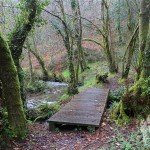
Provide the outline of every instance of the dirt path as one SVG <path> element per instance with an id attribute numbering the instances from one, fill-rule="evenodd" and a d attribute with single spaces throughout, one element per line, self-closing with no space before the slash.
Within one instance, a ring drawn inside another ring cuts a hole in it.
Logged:
<path id="1" fill-rule="evenodd" d="M 104 118 L 100 128 L 101 129 L 99 132 L 98 128 L 95 133 L 92 133 L 86 130 L 86 128 L 82 128 L 81 132 L 81 127 L 69 126 L 63 127 L 61 128 L 55 132 L 49 132 L 48 129 L 48 125 L 44 124 L 39 124 L 29 125 L 28 128 L 28 135 L 25 142 L 21 143 L 17 143 L 15 147 L 14 146 L 14 150 L 96 150 L 103 147 L 106 149 L 106 147 L 110 148 L 111 147 L 111 143 L 109 143 L 110 139 L 115 137 L 115 130 L 117 130 L 121 131 L 127 135 L 131 133 L 132 131 L 137 130 L 137 125 L 136 127 L 134 123 L 128 126 L 117 129 L 114 123 L 109 122 L 109 116 L 108 112 L 105 112 Z"/>

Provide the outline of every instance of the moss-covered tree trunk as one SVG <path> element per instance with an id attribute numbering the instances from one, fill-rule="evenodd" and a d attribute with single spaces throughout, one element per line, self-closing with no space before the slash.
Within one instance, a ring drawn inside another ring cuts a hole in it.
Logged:
<path id="1" fill-rule="evenodd" d="M 137 41 L 134 41 L 130 46 L 130 48 L 129 53 L 127 57 L 127 62 L 125 68 L 123 70 L 122 75 L 122 79 L 127 79 L 129 74 L 130 69 L 132 60 L 132 58 L 135 48 L 135 42 Z M 124 62 L 123 61 L 123 63 L 124 63 Z"/>
<path id="2" fill-rule="evenodd" d="M 40 55 L 40 54 L 34 51 L 28 46 L 28 50 L 35 56 L 41 66 L 43 73 L 44 77 L 43 75 L 43 80 L 46 81 L 50 79 L 49 76 L 48 71 L 47 70 L 43 59 Z"/>
<path id="3" fill-rule="evenodd" d="M 24 136 L 25 136 L 26 130 L 26 121 L 23 109 L 23 107 L 20 94 L 20 88 L 17 71 L 11 55 L 9 48 L 7 44 L 4 40 L 1 34 L 0 35 L 0 79 L 2 82 L 4 98 L 5 98 L 5 103 L 8 111 L 8 115 L 9 123 L 10 127 L 17 137 Z"/>
<path id="4" fill-rule="evenodd" d="M 143 65 L 142 76 L 143 78 L 147 78 L 150 77 L 150 32 L 149 30 L 149 35 L 148 36 L 146 49 L 143 58 L 144 56 L 143 61 Z"/>
<path id="5" fill-rule="evenodd" d="M 82 45 L 82 25 L 81 16 L 81 12 L 80 7 L 79 0 L 76 0 L 77 5 L 76 9 L 76 13 L 74 15 L 78 16 L 77 17 L 77 22 L 75 30 L 76 30 L 76 37 L 78 52 L 79 57 L 77 58 L 79 58 L 81 70 L 82 72 L 86 70 L 88 67 L 85 57 L 85 56 Z"/>
<path id="6" fill-rule="evenodd" d="M 101 5 L 101 10 L 103 31 L 103 47 L 107 58 L 109 70 L 112 73 L 117 73 L 118 71 L 118 69 L 116 65 L 115 58 L 113 54 L 110 45 L 111 47 L 110 36 L 110 23 L 109 8 L 109 4 L 108 0 L 102 0 Z"/>
<path id="7" fill-rule="evenodd" d="M 29 66 L 30 70 L 29 68 L 30 72 L 30 83 L 32 83 L 34 79 L 33 69 L 31 57 L 31 52 L 28 50 L 27 49 L 28 55 Z"/>
<path id="8" fill-rule="evenodd" d="M 0 107 L 4 105 L 3 95 L 2 88 L 2 83 L 0 79 Z"/>
<path id="9" fill-rule="evenodd" d="M 133 56 L 135 49 L 137 39 L 139 30 L 139 26 L 137 26 L 134 32 L 128 45 L 126 51 L 128 51 L 127 60 L 125 58 L 125 57 L 124 55 L 123 63 L 122 78 L 123 79 L 127 79 L 128 77 L 131 65 Z M 127 61 L 125 64 L 125 60 Z M 126 56 L 126 53 L 125 54 Z"/>
<path id="10" fill-rule="evenodd" d="M 141 3 L 139 19 L 139 49 L 140 53 L 139 54 L 138 65 L 138 69 L 137 80 L 140 79 L 141 75 L 142 70 L 143 71 L 147 71 L 145 70 L 149 71 L 144 67 L 144 68 L 142 67 L 147 65 L 145 64 L 149 63 L 143 60 L 146 60 L 148 56 L 149 57 L 148 53 L 150 50 L 149 51 L 148 46 L 150 41 L 150 37 L 148 36 L 149 32 L 149 27 L 150 11 L 150 0 L 142 0 Z"/>
<path id="11" fill-rule="evenodd" d="M 67 48 L 69 49 L 67 49 L 68 53 L 68 63 L 69 67 L 70 79 L 70 83 L 68 89 L 68 94 L 73 95 L 78 93 L 77 87 L 77 83 L 75 73 L 75 69 L 73 63 L 73 54 L 72 49 Z"/>
<path id="12" fill-rule="evenodd" d="M 77 62 L 75 71 L 76 77 L 76 82 L 78 83 L 79 68 L 81 68 L 81 71 L 84 71 L 84 67 L 81 56 L 82 46 L 81 42 L 82 38 L 82 32 L 81 19 L 79 18 L 80 16 L 79 17 L 80 13 L 80 9 L 78 0 L 71 0 L 71 6 L 74 17 L 73 15 L 73 23 L 75 30 L 75 42 L 77 49 Z"/>
<path id="13" fill-rule="evenodd" d="M 131 8 L 129 0 L 126 0 L 127 7 L 128 11 L 128 19 L 127 24 L 128 30 L 131 36 L 131 38 L 128 45 L 127 44 L 127 48 L 123 59 L 122 77 L 122 79 L 127 79 L 129 74 L 130 69 L 132 62 L 133 55 L 135 50 L 135 47 L 137 43 L 136 43 L 138 36 L 139 29 L 139 25 L 138 24 L 136 28 L 135 24 L 136 24 L 134 20 L 134 13 L 132 13 L 132 6 Z M 138 7 L 137 8 L 138 10 Z"/>
<path id="14" fill-rule="evenodd" d="M 150 0 L 142 0 L 141 3 L 140 9 L 139 24 L 139 60 L 138 58 L 139 64 L 139 68 L 138 77 L 135 81 L 134 86 L 133 86 L 124 94 L 120 103 L 119 106 L 115 107 L 112 113 L 113 118 L 116 120 L 117 120 L 118 123 L 126 121 L 128 118 L 128 116 L 132 116 L 136 117 L 140 116 L 145 117 L 150 114 L 150 109 L 145 109 L 146 107 L 150 108 L 150 94 L 149 90 L 150 84 L 150 62 L 149 64 L 150 58 L 150 11 Z"/>
<path id="15" fill-rule="evenodd" d="M 121 0 L 118 0 L 118 3 L 116 11 L 117 15 L 116 24 L 117 22 L 117 27 L 116 30 L 117 28 L 118 40 L 120 46 L 122 42 L 122 36 L 121 23 Z"/>
<path id="16" fill-rule="evenodd" d="M 22 14 L 17 23 L 12 33 L 10 34 L 9 39 L 9 45 L 12 56 L 16 66 L 20 83 L 20 87 L 21 95 L 24 105 L 26 104 L 26 97 L 24 91 L 24 74 L 20 64 L 20 59 L 22 52 L 24 43 L 28 34 L 31 30 L 34 24 L 36 15 L 37 5 L 37 0 L 27 0 L 25 3 L 25 10 L 23 10 Z M 26 15 L 24 14 L 26 11 Z"/>
<path id="17" fill-rule="evenodd" d="M 73 41 L 74 43 L 71 31 L 68 29 L 67 25 L 67 21 L 64 9 L 64 5 L 62 0 L 60 3 L 62 17 L 63 19 L 62 24 L 63 22 L 64 30 L 65 34 L 63 38 L 65 47 L 66 47 L 68 56 L 68 62 L 70 77 L 70 81 L 68 89 L 68 94 L 73 95 L 78 93 L 77 84 L 76 78 L 75 69 L 73 61 Z"/>

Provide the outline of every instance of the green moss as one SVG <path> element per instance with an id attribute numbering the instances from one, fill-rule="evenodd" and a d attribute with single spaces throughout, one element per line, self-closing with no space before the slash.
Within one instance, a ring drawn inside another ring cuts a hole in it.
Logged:
<path id="1" fill-rule="evenodd" d="M 150 100 L 149 102 L 150 96 L 150 77 L 149 77 L 145 79 L 143 78 L 141 78 L 123 95 L 120 102 L 118 106 L 114 107 L 113 111 L 112 112 L 112 117 L 116 122 L 117 124 L 126 123 L 129 119 L 129 117 L 144 118 L 150 114 L 150 108 L 149 110 L 150 104 Z"/>
<path id="2" fill-rule="evenodd" d="M 69 77 L 69 70 L 67 69 L 63 71 L 62 74 L 67 80 Z"/>
<path id="3" fill-rule="evenodd" d="M 4 96 L 7 109 L 8 113 L 8 118 L 10 127 L 13 132 L 16 136 L 17 137 L 22 137 L 25 135 L 26 131 L 26 121 L 24 113 L 23 108 L 22 102 L 20 94 L 20 86 L 16 68 L 13 61 L 8 45 L 5 41 L 1 34 L 0 35 L 0 65 L 0 80 L 2 81 L 3 89 Z M 13 99 L 13 104 L 12 102 Z"/>
<path id="4" fill-rule="evenodd" d="M 114 120 L 118 126 L 123 125 L 121 124 L 127 125 L 125 124 L 129 123 L 129 118 L 126 114 L 124 110 L 125 109 L 124 105 L 122 101 L 120 101 L 118 105 L 113 108 L 111 115 L 112 120 Z"/>
<path id="5" fill-rule="evenodd" d="M 88 80 L 85 80 L 84 85 L 79 88 L 79 91 L 81 91 L 85 89 L 90 87 L 94 87 L 94 86 L 96 83 L 96 79 L 94 78 L 92 78 Z"/>
<path id="6" fill-rule="evenodd" d="M 110 73 L 108 74 L 109 78 L 114 78 L 116 75 L 116 73 Z"/>
<path id="7" fill-rule="evenodd" d="M 119 84 L 124 84 L 125 83 L 125 79 L 120 78 L 118 81 Z"/>

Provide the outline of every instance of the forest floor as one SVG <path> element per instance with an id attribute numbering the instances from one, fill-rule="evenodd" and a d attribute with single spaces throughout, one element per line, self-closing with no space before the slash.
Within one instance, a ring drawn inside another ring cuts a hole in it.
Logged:
<path id="1" fill-rule="evenodd" d="M 125 149 L 128 147 L 130 148 L 134 142 L 135 149 L 138 150 L 138 148 L 136 148 L 141 140 L 141 137 L 139 133 L 139 122 L 135 120 L 132 120 L 130 124 L 121 127 L 117 127 L 116 124 L 111 121 L 110 116 L 110 109 L 106 109 L 100 128 L 94 131 L 86 128 L 74 126 L 64 126 L 52 132 L 48 130 L 48 124 L 44 122 L 28 125 L 28 133 L 26 138 L 25 141 L 15 142 L 13 142 L 14 148 L 13 146 L 13 150 L 118 150 Z M 120 85 L 118 83 L 118 78 L 117 76 L 109 79 L 109 84 L 106 85 L 106 87 L 111 89 L 112 90 L 118 89 Z M 142 150 L 142 148 L 139 148 L 139 150 Z M 136 143 L 133 141 L 137 141 Z"/>
<path id="2" fill-rule="evenodd" d="M 39 124 L 29 125 L 28 128 L 28 134 L 25 142 L 15 143 L 15 145 L 14 150 L 93 150 L 102 149 L 107 150 L 105 149 L 111 150 L 109 149 L 119 150 L 121 145 L 121 139 L 118 138 L 122 138 L 122 141 L 126 139 L 132 133 L 137 132 L 138 130 L 138 126 L 136 122 L 134 121 L 129 125 L 119 128 L 117 128 L 115 124 L 111 122 L 109 117 L 109 113 L 106 111 L 104 115 L 104 118 L 100 127 L 100 131 L 98 128 L 94 133 L 87 131 L 84 127 L 81 131 L 81 127 L 67 126 L 58 130 L 54 132 L 52 132 L 48 131 L 48 125 L 46 124 Z M 130 142 L 128 141 L 126 140 L 126 142 Z"/>

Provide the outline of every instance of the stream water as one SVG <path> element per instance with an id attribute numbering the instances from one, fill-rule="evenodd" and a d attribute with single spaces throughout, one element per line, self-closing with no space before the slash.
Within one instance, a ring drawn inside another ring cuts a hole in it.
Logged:
<path id="1" fill-rule="evenodd" d="M 49 82 L 44 82 L 46 83 L 46 87 L 48 87 L 41 93 L 42 92 L 34 94 L 29 94 L 27 98 L 27 107 L 31 109 L 39 107 L 41 105 L 46 104 L 44 103 L 51 104 L 52 104 L 59 100 L 59 99 L 63 94 L 67 92 L 67 90 L 68 84 L 64 83 L 56 82 L 51 82 L 47 81 Z"/>

